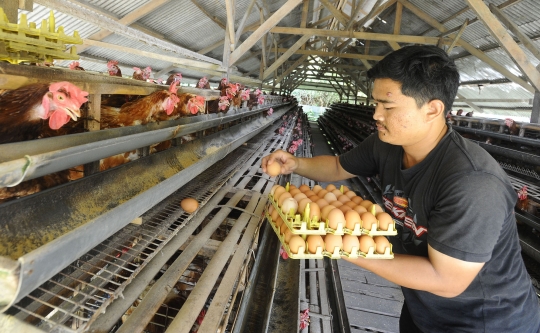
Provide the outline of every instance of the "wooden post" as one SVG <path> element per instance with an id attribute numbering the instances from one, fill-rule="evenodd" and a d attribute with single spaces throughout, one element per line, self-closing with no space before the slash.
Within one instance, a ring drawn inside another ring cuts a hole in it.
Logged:
<path id="1" fill-rule="evenodd" d="M 100 131 L 101 100 L 101 94 L 91 94 L 88 99 L 88 112 L 86 115 L 85 128 L 89 131 Z M 91 162 L 84 165 L 84 175 L 87 176 L 94 174 L 100 171 L 100 160 Z"/>
<path id="2" fill-rule="evenodd" d="M 540 93 L 539 91 L 535 91 L 533 102 L 532 112 L 531 114 L 530 123 L 539 123 L 540 117 Z"/>

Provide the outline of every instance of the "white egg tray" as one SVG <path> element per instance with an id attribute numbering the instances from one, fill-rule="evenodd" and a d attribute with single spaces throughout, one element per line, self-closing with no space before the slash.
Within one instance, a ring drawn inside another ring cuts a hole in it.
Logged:
<path id="1" fill-rule="evenodd" d="M 266 211 L 265 215 L 269 223 L 276 234 L 288 256 L 293 259 L 322 259 L 326 256 L 332 259 L 340 259 L 343 257 L 354 259 L 362 257 L 368 259 L 393 259 L 394 255 L 392 251 L 392 244 L 388 247 L 386 249 L 384 254 L 375 253 L 375 247 L 370 247 L 367 253 L 362 252 L 355 247 L 353 247 L 351 253 L 348 253 L 336 247 L 333 252 L 326 251 L 321 247 L 317 247 L 316 253 L 307 253 L 308 244 L 306 240 L 306 247 L 300 247 L 297 254 L 292 253 L 288 245 L 285 241 L 283 235 L 281 235 L 279 228 L 272 222 L 271 217 Z"/>

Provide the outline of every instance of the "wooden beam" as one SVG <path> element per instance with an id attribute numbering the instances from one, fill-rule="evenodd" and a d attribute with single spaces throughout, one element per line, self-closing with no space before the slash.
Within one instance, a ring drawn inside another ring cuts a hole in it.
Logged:
<path id="1" fill-rule="evenodd" d="M 307 59 L 309 55 L 307 54 L 305 55 L 303 55 L 293 64 L 275 80 L 277 84 L 278 83 L 282 81 L 282 80 L 294 70 Z"/>
<path id="2" fill-rule="evenodd" d="M 236 42 L 234 26 L 235 19 L 234 0 L 225 0 L 227 17 L 227 29 L 229 36 L 230 46 L 230 50 L 234 52 L 235 46 L 235 40 Z"/>
<path id="3" fill-rule="evenodd" d="M 341 10 L 339 10 L 332 4 L 327 0 L 319 0 L 324 7 L 328 9 L 339 22 L 345 27 L 348 23 Z"/>
<path id="4" fill-rule="evenodd" d="M 226 71 L 225 67 L 215 64 L 211 64 L 204 62 L 188 59 L 174 57 L 140 50 L 108 43 L 86 39 L 83 39 L 83 45 L 99 47 L 132 54 L 136 55 L 169 62 L 178 63 L 183 63 L 190 66 L 203 69 L 209 69 L 222 72 Z"/>
<path id="5" fill-rule="evenodd" d="M 224 30 L 226 29 L 226 27 L 224 23 L 215 16 L 210 14 L 204 7 L 195 0 L 191 0 L 192 3 L 206 16 L 212 21 L 218 25 L 218 26 Z"/>
<path id="6" fill-rule="evenodd" d="M 394 51 L 397 50 L 399 50 L 401 48 L 399 44 L 397 42 L 393 41 L 389 41 L 388 43 Z"/>
<path id="7" fill-rule="evenodd" d="M 35 0 L 35 2 L 49 8 L 53 9 L 98 26 L 106 26 L 108 30 L 114 33 L 143 42 L 149 45 L 157 47 L 177 54 L 183 56 L 199 60 L 218 65 L 222 65 L 220 61 L 209 57 L 204 56 L 195 52 L 166 41 L 161 40 L 120 23 L 119 20 L 114 20 L 78 3 L 74 3 L 67 0 Z"/>
<path id="8" fill-rule="evenodd" d="M 28 11 L 33 11 L 33 0 L 19 0 L 19 9 L 22 9 Z"/>
<path id="9" fill-rule="evenodd" d="M 307 19 L 309 8 L 309 0 L 303 0 L 303 4 L 302 13 L 301 19 L 300 28 L 306 28 L 307 26 Z M 304 43 L 301 47 L 302 50 L 305 50 L 305 45 Z"/>
<path id="10" fill-rule="evenodd" d="M 238 44 L 240 37 L 243 33 L 245 25 L 247 18 L 251 13 L 253 7 L 256 1 L 257 0 L 251 0 L 250 4 L 249 4 L 239 25 L 236 31 L 235 37 L 236 36 L 235 44 Z"/>
<path id="11" fill-rule="evenodd" d="M 454 39 L 448 48 L 446 52 L 448 53 L 446 54 L 450 54 L 450 53 L 454 46 L 455 46 L 468 25 L 469 20 L 467 18 L 465 21 L 458 32 L 455 36 Z"/>
<path id="12" fill-rule="evenodd" d="M 525 89 L 531 92 L 534 92 L 534 88 L 529 85 L 528 83 L 512 73 L 503 66 L 499 64 L 493 60 L 477 48 L 462 40 L 457 43 L 471 54 L 484 62 L 500 73 L 507 78 L 523 87 Z M 447 30 L 444 26 L 435 20 L 426 13 L 421 10 L 408 1 L 406 0 L 398 0 L 408 9 L 416 15 L 435 28 L 441 32 L 446 32 Z"/>
<path id="13" fill-rule="evenodd" d="M 536 123 L 536 124 L 540 123 L 540 92 L 538 91 L 537 90 L 534 94 L 533 105 L 530 119 L 530 123 Z"/>
<path id="14" fill-rule="evenodd" d="M 471 101 L 466 99 L 464 96 L 459 93 L 457 93 L 456 96 L 461 99 L 460 101 L 464 102 L 470 107 L 474 110 L 475 110 L 481 113 L 484 112 L 483 109 L 482 109 Z M 457 101 L 456 99 L 455 101 Z"/>
<path id="15" fill-rule="evenodd" d="M 171 65 L 161 70 L 155 74 L 155 78 L 158 78 L 169 73 L 170 72 L 177 67 L 173 65 Z"/>
<path id="16" fill-rule="evenodd" d="M 211 51 L 224 44 L 224 39 L 213 44 L 198 51 L 196 52 L 200 54 L 205 54 Z"/>
<path id="17" fill-rule="evenodd" d="M 383 56 L 368 55 L 348 53 L 342 53 L 330 52 L 314 50 L 298 50 L 293 53 L 297 54 L 312 55 L 317 55 L 323 57 L 336 57 L 354 59 L 363 59 L 379 61 L 383 59 Z M 278 52 L 285 53 L 288 49 L 283 48 L 278 48 Z"/>
<path id="18" fill-rule="evenodd" d="M 532 54 L 538 59 L 540 59 L 540 50 L 536 46 L 532 40 L 525 34 L 522 31 L 511 19 L 498 8 L 492 4 L 490 4 L 489 8 L 494 15 L 513 33 Z"/>
<path id="19" fill-rule="evenodd" d="M 330 30 L 322 29 L 299 28 L 289 27 L 274 27 L 269 30 L 274 33 L 286 34 L 305 35 L 328 37 L 354 38 L 362 40 L 374 40 L 387 42 L 388 41 L 392 41 L 405 43 L 436 45 L 439 39 L 440 38 L 434 37 L 403 35 L 397 35 L 380 33 L 345 31 Z"/>
<path id="20" fill-rule="evenodd" d="M 278 59 L 269 67 L 264 71 L 262 79 L 266 79 L 275 69 L 288 59 L 289 59 L 292 54 L 299 49 L 300 49 L 301 46 L 305 44 L 305 42 L 312 37 L 308 35 L 304 35 L 294 44 Z"/>
<path id="21" fill-rule="evenodd" d="M 18 22 L 18 13 L 19 5 L 18 1 L 8 0 L 0 0 L 0 6 L 3 10 L 10 24 L 11 23 L 17 24 Z"/>
<path id="22" fill-rule="evenodd" d="M 368 15 L 367 15 L 356 23 L 353 27 L 357 28 L 361 28 L 365 23 L 372 19 L 397 2 L 397 0 L 389 0 L 381 5 L 382 1 L 384 0 L 377 0 L 377 1 Z"/>
<path id="23" fill-rule="evenodd" d="M 402 14 L 403 5 L 402 4 L 398 2 L 396 5 L 396 10 L 395 17 L 394 28 L 393 32 L 395 35 L 399 35 L 400 33 L 401 24 Z"/>
<path id="24" fill-rule="evenodd" d="M 302 0 L 286 0 L 288 1 L 284 4 L 254 32 L 231 54 L 229 66 L 231 66 L 259 40 L 265 34 L 269 32 L 269 30 L 281 21 L 281 19 L 290 13 Z"/>
<path id="25" fill-rule="evenodd" d="M 127 14 L 122 18 L 118 20 L 119 23 L 128 26 L 132 25 L 142 17 L 144 16 L 170 1 L 171 0 L 159 0 L 155 1 L 148 2 Z M 88 39 L 96 40 L 101 41 L 106 37 L 114 33 L 106 29 L 102 29 L 88 37 Z M 87 48 L 83 46 L 77 48 L 78 53 L 82 52 Z M 116 18 L 111 17 L 112 20 Z"/>
<path id="26" fill-rule="evenodd" d="M 540 74 L 527 58 L 527 56 L 502 25 L 491 13 L 487 5 L 486 5 L 480 0 L 466 0 L 469 5 L 476 13 L 490 32 L 493 37 L 497 39 L 499 43 L 506 51 L 512 59 L 513 59 L 524 75 L 528 77 L 530 82 L 536 89 L 536 91 L 540 90 Z"/>

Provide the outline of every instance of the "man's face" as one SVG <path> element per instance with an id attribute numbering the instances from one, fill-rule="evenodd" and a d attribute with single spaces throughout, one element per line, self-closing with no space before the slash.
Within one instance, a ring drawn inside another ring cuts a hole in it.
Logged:
<path id="1" fill-rule="evenodd" d="M 401 83 L 389 79 L 375 79 L 373 87 L 372 96 L 377 103 L 373 117 L 376 121 L 379 138 L 384 142 L 396 145 L 409 146 L 419 142 L 425 137 L 428 128 L 426 122 L 426 113 L 427 103 L 423 106 L 419 108 L 413 98 L 403 95 L 401 91 Z"/>

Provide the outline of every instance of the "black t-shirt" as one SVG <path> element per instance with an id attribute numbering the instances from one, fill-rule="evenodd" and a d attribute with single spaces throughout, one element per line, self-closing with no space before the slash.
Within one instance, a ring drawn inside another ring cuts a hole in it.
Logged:
<path id="1" fill-rule="evenodd" d="M 394 252 L 428 257 L 427 245 L 444 254 L 465 261 L 486 263 L 467 289 L 455 298 L 444 298 L 425 291 L 402 288 L 410 312 L 417 326 L 425 332 L 494 332 L 537 333 L 540 326 L 540 312 L 537 298 L 521 257 L 514 212 L 517 196 L 506 174 L 492 157 L 482 148 L 461 136 L 450 127 L 447 134 L 422 162 L 408 169 L 402 170 L 403 148 L 382 142 L 376 133 L 369 137 L 354 149 L 340 156 L 340 162 L 343 168 L 350 173 L 363 176 L 380 175 L 385 209 L 395 220 L 399 235 L 390 237 Z"/>

